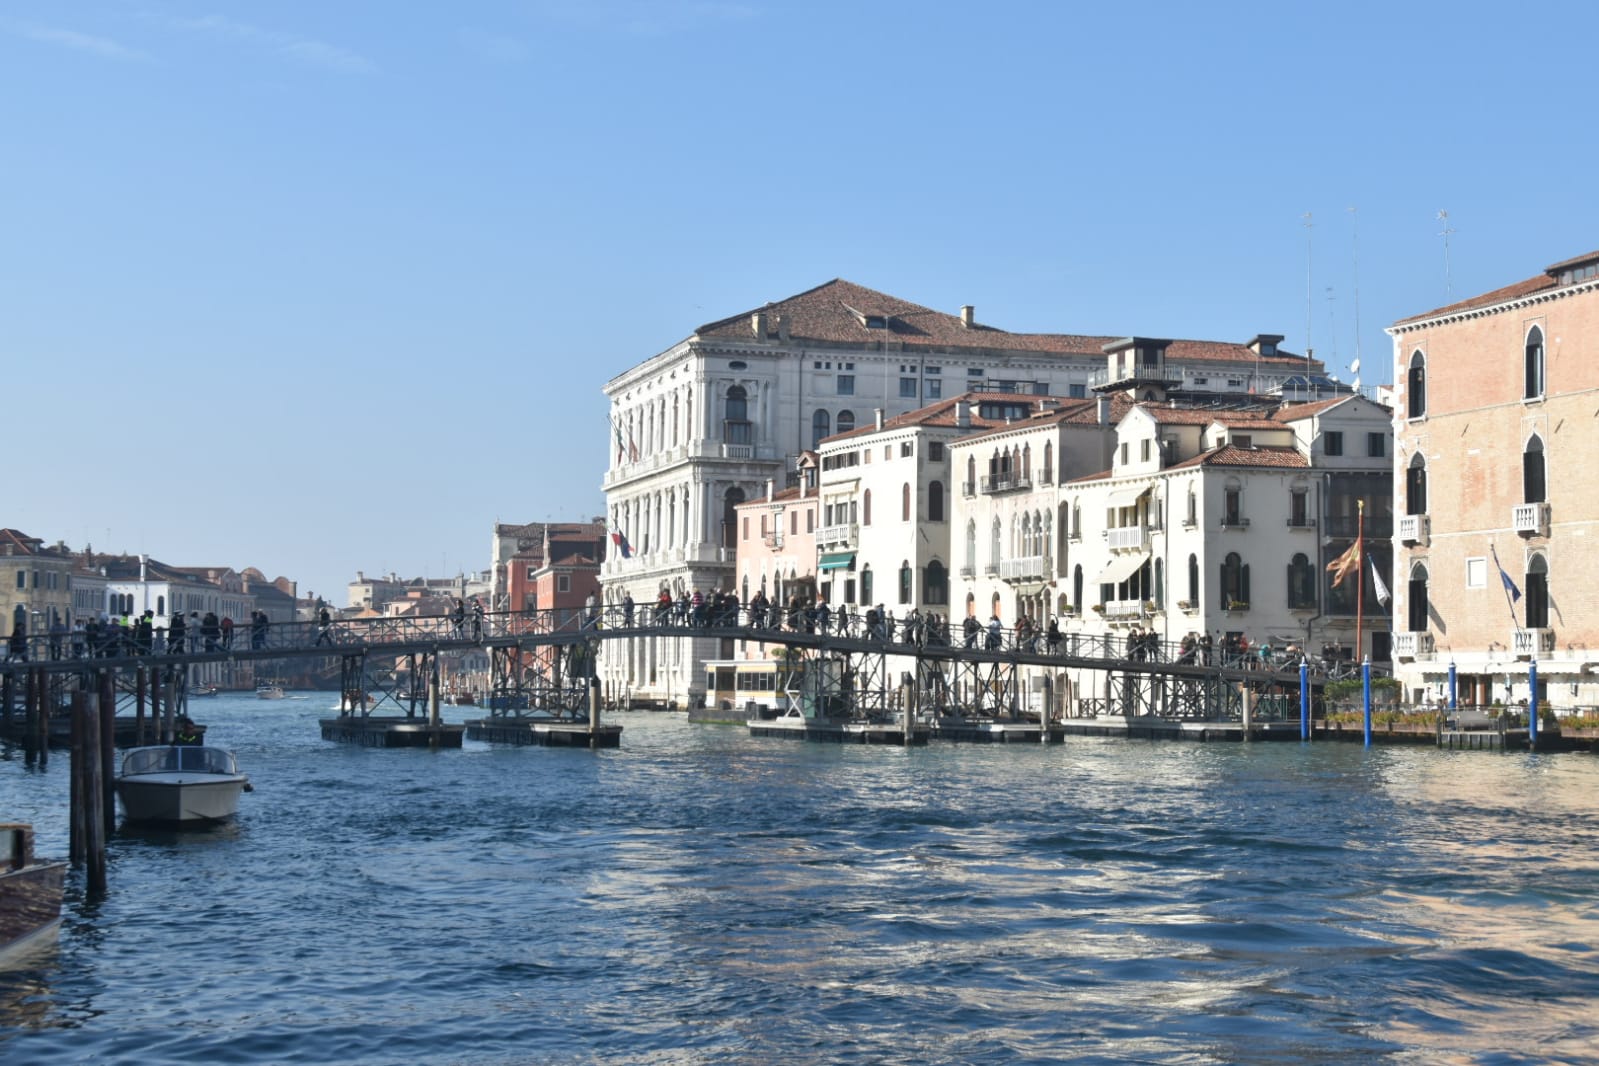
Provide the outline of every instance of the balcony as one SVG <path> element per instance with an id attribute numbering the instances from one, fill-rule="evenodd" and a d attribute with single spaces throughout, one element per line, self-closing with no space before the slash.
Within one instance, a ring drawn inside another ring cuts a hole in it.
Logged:
<path id="1" fill-rule="evenodd" d="M 770 532 L 763 535 L 763 540 L 766 546 L 773 550 L 781 550 L 784 543 L 784 534 L 781 532 Z"/>
<path id="2" fill-rule="evenodd" d="M 981 493 L 990 494 L 1031 490 L 1033 481 L 1029 475 L 1006 471 L 998 474 L 982 476 L 980 485 Z"/>
<path id="3" fill-rule="evenodd" d="M 1513 652 L 1518 658 L 1527 659 L 1554 654 L 1555 649 L 1555 635 L 1552 628 L 1513 629 L 1511 644 Z"/>
<path id="4" fill-rule="evenodd" d="M 1427 546 L 1430 534 L 1430 520 L 1428 515 L 1424 514 L 1401 515 L 1398 519 L 1398 536 L 1402 543 L 1409 545 Z"/>
<path id="5" fill-rule="evenodd" d="M 1431 659 L 1435 652 L 1434 636 L 1429 632 L 1397 632 L 1392 634 L 1392 651 L 1396 660 L 1403 662 L 1414 661 L 1418 659 Z"/>
<path id="6" fill-rule="evenodd" d="M 1147 617 L 1144 600 L 1120 600 L 1106 602 L 1104 616 L 1108 621 L 1118 621 L 1141 620 Z"/>
<path id="7" fill-rule="evenodd" d="M 1528 503 L 1514 506 L 1512 516 L 1512 529 L 1518 534 L 1525 536 L 1548 536 L 1550 522 L 1550 507 L 1548 503 Z"/>
<path id="8" fill-rule="evenodd" d="M 991 562 L 984 565 L 984 576 L 991 577 L 998 577 L 1000 570 L 1000 564 L 997 562 Z"/>
<path id="9" fill-rule="evenodd" d="M 1235 515 L 1233 516 L 1223 516 L 1221 520 L 1221 527 L 1227 529 L 1243 529 L 1248 527 L 1250 523 L 1250 519 L 1242 516 Z"/>
<path id="10" fill-rule="evenodd" d="M 820 530 L 819 539 L 819 547 L 831 549 L 849 549 L 857 546 L 858 528 L 857 523 L 842 523 L 824 526 Z"/>
<path id="11" fill-rule="evenodd" d="M 1167 367 L 1164 357 L 1148 358 L 1133 358 L 1130 354 L 1126 359 L 1112 356 L 1110 367 L 1091 373 L 1088 384 L 1089 391 L 1102 391 L 1148 384 L 1154 384 L 1174 388 L 1182 385 L 1183 379 L 1182 371 L 1174 367 Z"/>
<path id="12" fill-rule="evenodd" d="M 1000 578 L 1009 581 L 1042 580 L 1049 576 L 1049 559 L 1045 556 L 1032 556 L 1005 560 L 1000 563 Z"/>
<path id="13" fill-rule="evenodd" d="M 1108 529 L 1106 532 L 1108 548 L 1112 551 L 1134 551 L 1141 552 L 1147 550 L 1148 540 L 1146 531 L 1142 525 Z"/>
<path id="14" fill-rule="evenodd" d="M 969 498 L 974 497 L 977 493 L 977 483 L 969 480 L 963 480 L 961 484 L 963 496 Z"/>
<path id="15" fill-rule="evenodd" d="M 1286 521 L 1286 526 L 1291 529 L 1308 530 L 1313 530 L 1318 526 L 1315 517 L 1305 516 L 1298 517 L 1289 517 Z"/>
<path id="16" fill-rule="evenodd" d="M 975 578 L 976 574 L 976 567 L 972 565 L 966 565 L 959 568 L 959 578 L 969 580 Z"/>

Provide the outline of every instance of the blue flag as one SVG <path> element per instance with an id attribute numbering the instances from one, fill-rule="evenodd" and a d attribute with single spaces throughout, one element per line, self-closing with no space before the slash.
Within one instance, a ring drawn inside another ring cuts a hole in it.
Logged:
<path id="1" fill-rule="evenodd" d="M 1496 548 L 1491 545 L 1491 550 L 1495 564 L 1504 587 L 1510 596 L 1512 603 L 1519 602 L 1522 593 L 1500 563 L 1497 556 Z"/>

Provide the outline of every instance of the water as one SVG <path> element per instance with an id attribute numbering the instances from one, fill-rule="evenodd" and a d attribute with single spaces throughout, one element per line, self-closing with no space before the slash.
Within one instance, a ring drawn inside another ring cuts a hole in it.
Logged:
<path id="1" fill-rule="evenodd" d="M 256 785 L 233 828 L 190 834 L 118 832 L 111 844 L 108 898 L 86 904 L 76 877 L 58 950 L 0 977 L 0 1063 L 992 1063 L 1599 1062 L 1599 846 L 1599 761 L 1585 755 L 1527 756 L 1299 744 L 1213 745 L 1075 739 L 1056 747 L 859 748 L 750 739 L 741 728 L 691 726 L 676 716 L 628 714 L 619 752 L 467 747 L 447 752 L 365 750 L 323 743 L 315 725 L 334 697 L 276 703 L 224 696 L 194 705 L 214 742 L 234 749 Z M 35 820 L 44 852 L 65 854 L 67 759 L 59 752 L 41 776 L 14 754 L 0 765 L 0 812 Z"/>

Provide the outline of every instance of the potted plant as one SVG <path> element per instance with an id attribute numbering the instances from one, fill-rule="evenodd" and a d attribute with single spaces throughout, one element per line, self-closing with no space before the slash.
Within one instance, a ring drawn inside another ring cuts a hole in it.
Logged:
<path id="1" fill-rule="evenodd" d="M 1233 611 L 1247 611 L 1249 608 L 1249 604 L 1247 601 L 1235 600 L 1230 600 L 1228 604 L 1228 610 Z"/>

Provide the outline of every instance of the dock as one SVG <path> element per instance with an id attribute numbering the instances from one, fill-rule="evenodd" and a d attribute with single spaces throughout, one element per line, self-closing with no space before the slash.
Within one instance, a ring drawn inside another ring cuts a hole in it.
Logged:
<path id="1" fill-rule="evenodd" d="M 470 740 L 519 746 L 566 747 L 597 749 L 619 749 L 623 727 L 619 725 L 592 725 L 586 720 L 542 720 L 514 717 L 493 717 L 465 722 L 466 737 Z"/>
<path id="2" fill-rule="evenodd" d="M 344 715 L 319 721 L 322 739 L 368 747 L 395 748 L 461 748 L 466 728 L 464 724 L 432 722 L 423 717 L 388 717 Z"/>
<path id="3" fill-rule="evenodd" d="M 751 736 L 802 740 L 827 743 L 905 746 L 923 746 L 927 744 L 931 731 L 927 726 L 919 724 L 913 726 L 908 740 L 903 722 L 876 722 L 847 719 L 805 718 L 793 716 L 773 719 L 751 719 L 746 723 Z"/>

